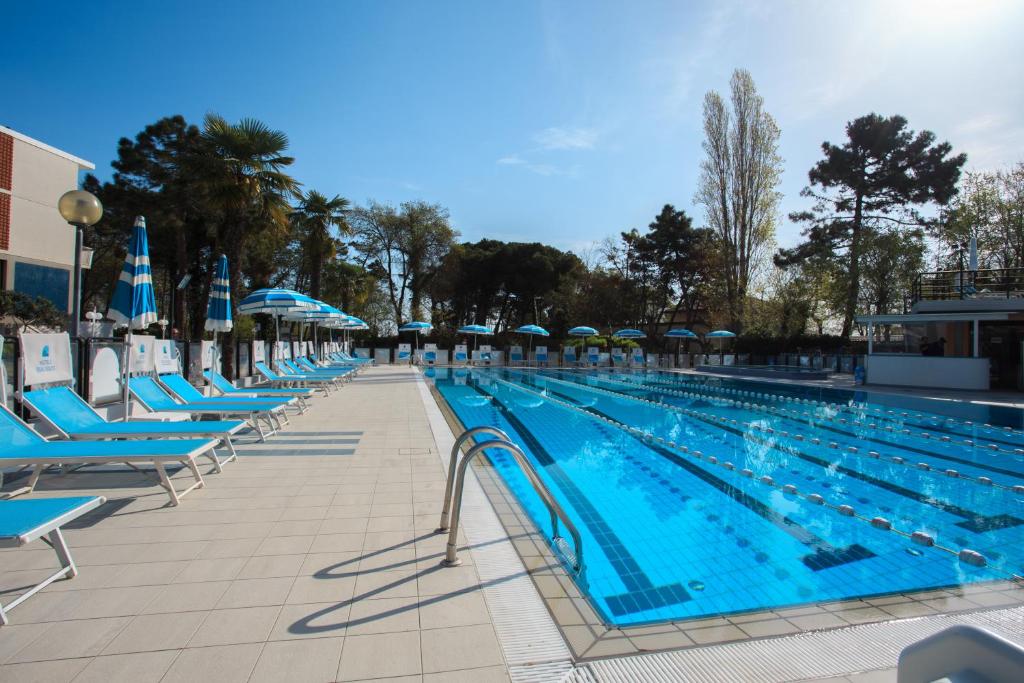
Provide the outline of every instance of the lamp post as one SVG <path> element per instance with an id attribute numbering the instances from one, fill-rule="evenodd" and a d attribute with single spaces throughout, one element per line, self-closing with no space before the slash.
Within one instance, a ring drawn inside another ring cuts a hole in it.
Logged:
<path id="1" fill-rule="evenodd" d="M 79 335 L 81 311 L 81 274 L 84 227 L 93 225 L 100 220 L 103 214 L 103 208 L 99 199 L 89 192 L 82 190 L 72 190 L 61 196 L 58 202 L 58 209 L 62 217 L 76 229 L 73 280 L 73 295 L 70 331 L 72 337 L 77 339 Z"/>

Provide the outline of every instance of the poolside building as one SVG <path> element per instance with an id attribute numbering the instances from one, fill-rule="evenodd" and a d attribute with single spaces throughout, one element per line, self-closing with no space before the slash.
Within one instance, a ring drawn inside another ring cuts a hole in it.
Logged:
<path id="1" fill-rule="evenodd" d="M 857 316 L 857 322 L 866 325 L 868 341 L 867 383 L 876 384 L 980 390 L 1024 388 L 1024 269 L 988 269 L 925 272 L 917 275 L 910 312 L 902 314 Z"/>
<path id="2" fill-rule="evenodd" d="M 57 208 L 58 199 L 66 192 L 77 188 L 80 170 L 94 170 L 94 164 L 8 128 L 0 125 L 0 285 L 6 290 L 12 289 L 33 296 L 42 296 L 50 300 L 62 311 L 71 311 L 71 276 L 74 260 L 75 231 L 63 220 Z M 89 267 L 89 254 L 84 253 L 83 267 Z"/>

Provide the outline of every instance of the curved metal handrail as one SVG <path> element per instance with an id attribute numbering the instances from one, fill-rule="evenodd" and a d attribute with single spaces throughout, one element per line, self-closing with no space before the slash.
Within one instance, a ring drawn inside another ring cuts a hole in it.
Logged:
<path id="1" fill-rule="evenodd" d="M 510 437 L 503 430 L 488 426 L 479 426 L 465 431 L 457 438 L 451 450 L 450 459 L 447 475 L 447 480 L 439 526 L 435 532 L 440 533 L 446 533 L 449 529 L 449 515 L 451 507 L 451 496 L 455 480 L 457 457 L 463 444 L 477 434 L 487 433 L 495 436 L 500 440 L 511 442 Z"/>
<path id="2" fill-rule="evenodd" d="M 445 566 L 458 566 L 461 562 L 457 556 L 457 544 L 458 528 L 465 476 L 469 466 L 476 455 L 489 448 L 501 449 L 511 453 L 550 512 L 554 540 L 560 539 L 558 525 L 559 518 L 573 538 L 575 553 L 573 568 L 578 574 L 583 568 L 583 552 L 582 541 L 578 530 L 552 495 L 522 450 L 515 444 L 507 440 L 493 440 L 480 443 L 471 448 L 459 464 L 452 509 L 452 516 L 445 558 L 441 563 Z"/>

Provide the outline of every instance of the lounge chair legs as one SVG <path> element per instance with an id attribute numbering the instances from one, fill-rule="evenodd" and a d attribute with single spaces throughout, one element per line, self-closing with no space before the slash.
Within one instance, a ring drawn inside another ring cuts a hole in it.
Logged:
<path id="1" fill-rule="evenodd" d="M 204 482 L 194 459 L 191 457 L 184 461 L 193 474 L 195 481 L 192 485 L 185 489 L 180 491 L 175 490 L 162 462 L 153 462 L 156 469 L 160 478 L 161 485 L 165 488 L 170 498 L 172 506 L 176 506 L 180 503 L 180 499 L 193 490 L 205 486 Z"/>
<path id="2" fill-rule="evenodd" d="M 0 626 L 9 624 L 7 613 L 18 605 L 56 580 L 75 577 L 78 572 L 60 529 L 55 529 L 49 532 L 48 537 L 43 539 L 55 550 L 61 566 L 59 570 L 14 600 L 5 605 L 0 604 Z"/>

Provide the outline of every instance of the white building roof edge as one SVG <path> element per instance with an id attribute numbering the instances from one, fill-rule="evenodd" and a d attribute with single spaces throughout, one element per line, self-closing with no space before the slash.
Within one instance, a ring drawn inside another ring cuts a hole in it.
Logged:
<path id="1" fill-rule="evenodd" d="M 932 322 L 956 322 L 987 321 L 1002 321 L 1010 319 L 1011 312 L 979 312 L 975 313 L 963 312 L 946 313 L 899 314 L 885 315 L 863 315 L 854 317 L 857 323 L 888 324 L 922 324 Z"/>
<path id="2" fill-rule="evenodd" d="M 0 132 L 10 135 L 14 138 L 66 159 L 78 165 L 81 169 L 88 170 L 94 170 L 96 166 L 92 163 L 27 136 L 5 126 L 0 125 Z"/>

